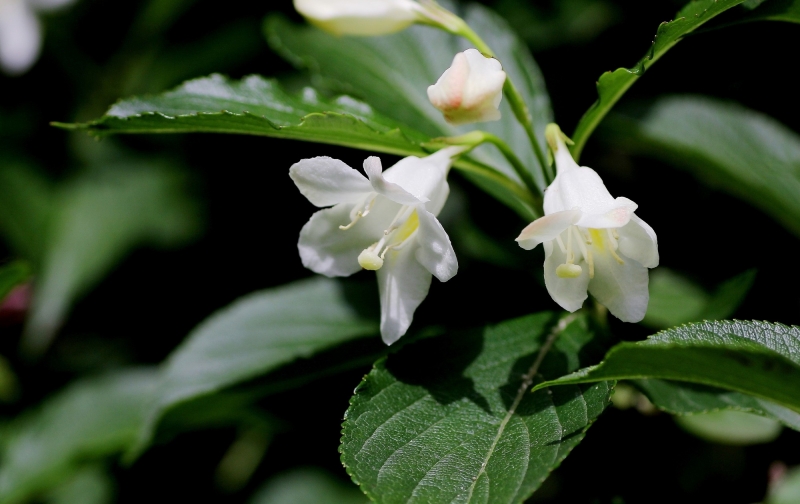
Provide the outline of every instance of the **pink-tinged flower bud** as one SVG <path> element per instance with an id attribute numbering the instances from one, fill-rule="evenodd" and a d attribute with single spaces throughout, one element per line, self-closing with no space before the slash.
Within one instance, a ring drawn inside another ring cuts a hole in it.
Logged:
<path id="1" fill-rule="evenodd" d="M 445 71 L 436 83 L 428 88 L 428 96 L 432 104 L 443 113 L 448 123 L 456 125 L 478 122 L 499 120 L 502 116 L 498 109 L 502 96 L 502 91 L 506 76 L 499 61 L 484 56 L 475 49 L 469 49 L 456 55 L 450 68 Z"/>
<path id="2" fill-rule="evenodd" d="M 404 29 L 420 19 L 421 6 L 415 0 L 294 0 L 295 9 L 306 18 L 309 22 L 326 31 L 338 35 L 352 35 L 369 36 L 390 34 Z"/>

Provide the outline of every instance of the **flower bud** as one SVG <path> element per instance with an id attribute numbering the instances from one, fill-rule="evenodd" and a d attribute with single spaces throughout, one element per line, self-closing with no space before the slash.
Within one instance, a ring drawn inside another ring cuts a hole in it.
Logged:
<path id="1" fill-rule="evenodd" d="M 328 32 L 338 35 L 350 35 L 369 36 L 390 34 L 404 29 L 415 22 L 420 18 L 420 6 L 415 0 L 294 0 L 295 9 L 311 23 Z"/>
<path id="2" fill-rule="evenodd" d="M 506 76 L 499 62 L 493 58 L 487 58 L 475 49 L 469 49 L 456 55 L 450 68 L 445 71 L 436 83 L 428 88 L 428 96 L 432 104 L 443 113 L 448 123 L 456 125 L 485 121 L 499 120 L 501 115 L 498 109 L 502 96 L 502 91 Z"/>

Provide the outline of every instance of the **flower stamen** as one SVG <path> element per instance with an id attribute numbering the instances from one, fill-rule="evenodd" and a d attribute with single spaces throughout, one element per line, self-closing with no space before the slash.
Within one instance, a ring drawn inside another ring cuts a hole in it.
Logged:
<path id="1" fill-rule="evenodd" d="M 607 233 L 609 238 L 609 243 L 608 248 L 611 254 L 614 258 L 620 265 L 624 265 L 625 263 L 616 252 L 619 246 L 617 240 L 619 235 L 618 235 L 615 230 L 613 234 L 611 229 L 607 229 Z"/>

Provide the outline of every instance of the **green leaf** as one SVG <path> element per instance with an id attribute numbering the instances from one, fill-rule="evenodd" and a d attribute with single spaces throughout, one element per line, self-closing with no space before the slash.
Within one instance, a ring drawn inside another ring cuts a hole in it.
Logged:
<path id="1" fill-rule="evenodd" d="M 763 504 L 796 504 L 800 499 L 800 467 L 793 467 L 777 481 L 771 483 L 767 497 Z"/>
<path id="2" fill-rule="evenodd" d="M 763 0 L 750 10 L 742 9 L 734 15 L 725 18 L 725 25 L 729 25 L 755 21 L 782 21 L 787 22 L 800 23 L 800 0 L 775 0 L 763 1 Z M 747 7 L 750 2 L 746 1 L 742 7 Z"/>
<path id="3" fill-rule="evenodd" d="M 312 89 L 306 89 L 301 96 L 291 96 L 284 92 L 274 80 L 269 80 L 253 75 L 239 81 L 232 81 L 218 74 L 207 77 L 190 80 L 173 90 L 159 95 L 129 98 L 114 104 L 103 118 L 84 124 L 56 124 L 64 128 L 85 130 L 98 137 L 121 133 L 165 133 L 200 132 L 231 133 L 257 135 L 334 144 L 401 155 L 426 155 L 420 144 L 430 138 L 373 112 L 369 106 L 347 97 L 331 100 L 322 99 Z"/>
<path id="4" fill-rule="evenodd" d="M 78 381 L 43 403 L 40 408 L 17 419 L 8 432 L 2 451 L 2 464 L 0 468 L 0 501 L 7 503 L 21 502 L 65 482 L 81 468 L 83 463 L 121 452 L 133 443 L 144 419 L 145 407 L 151 399 L 157 376 L 153 369 L 139 369 Z"/>
<path id="5" fill-rule="evenodd" d="M 23 261 L 16 261 L 0 267 L 0 302 L 2 302 L 14 288 L 30 279 L 31 275 L 31 270 L 28 264 Z"/>
<path id="6" fill-rule="evenodd" d="M 541 313 L 463 334 L 449 334 L 412 343 L 378 362 L 357 388 L 343 423 L 342 460 L 354 480 L 370 498 L 380 503 L 499 502 L 515 503 L 524 501 L 582 439 L 587 428 L 608 404 L 611 384 L 606 382 L 587 386 L 562 388 L 532 394 L 527 393 L 534 376 L 558 377 L 592 359 L 596 343 L 584 317 L 571 315 L 557 323 L 552 313 Z"/>
<path id="7" fill-rule="evenodd" d="M 686 35 L 723 12 L 744 2 L 746 0 L 693 0 L 680 10 L 673 21 L 663 23 L 659 26 L 653 43 L 647 54 L 631 69 L 622 68 L 602 74 L 597 83 L 598 99 L 582 117 L 571 138 L 576 143 L 571 148 L 574 158 L 578 159 L 589 137 L 608 112 L 645 71 Z"/>
<path id="8" fill-rule="evenodd" d="M 756 206 L 776 219 L 796 234 L 800 234 L 800 153 L 800 136 L 790 130 L 770 117 L 734 104 L 696 96 L 672 96 L 662 98 L 634 116 L 618 114 L 609 120 L 604 131 L 614 140 L 633 151 L 672 161 L 677 166 L 691 170 L 692 174 Z"/>
<path id="9" fill-rule="evenodd" d="M 341 282 L 321 277 L 315 277 L 283 286 L 254 293 L 237 301 L 213 315 L 196 328 L 164 363 L 158 388 L 137 444 L 129 455 L 138 456 L 151 442 L 162 417 L 171 410 L 181 405 L 265 374 L 297 359 L 309 357 L 315 353 L 353 339 L 379 333 L 377 321 L 362 314 L 347 301 L 351 294 Z"/>
<path id="10" fill-rule="evenodd" d="M 800 328 L 762 322 L 719 321 L 690 324 L 660 332 L 644 341 L 633 343 L 621 343 L 612 348 L 601 363 L 551 381 L 546 381 L 535 386 L 533 390 L 560 385 L 574 385 L 608 380 L 656 378 L 701 384 L 738 392 L 776 403 L 796 412 L 800 412 L 800 396 L 796 393 L 800 388 Z"/>
<path id="11" fill-rule="evenodd" d="M 645 317 L 642 322 L 645 326 L 661 329 L 686 323 L 707 320 L 720 320 L 732 316 L 752 286 L 757 271 L 749 270 L 721 284 L 713 294 L 706 293 L 703 289 L 684 277 L 662 266 L 651 273 L 649 286 L 650 299 Z"/>
<path id="12" fill-rule="evenodd" d="M 43 500 L 48 504 L 109 504 L 113 502 L 114 486 L 112 479 L 101 466 L 88 466 L 78 472 L 66 482 L 48 493 Z"/>
<path id="13" fill-rule="evenodd" d="M 730 445 L 745 445 L 762 444 L 772 442 L 781 434 L 782 427 L 778 421 L 749 413 L 737 411 L 719 411 L 717 412 L 695 414 L 675 417 L 676 423 L 686 431 L 702 439 L 716 443 Z"/>
<path id="14" fill-rule="evenodd" d="M 465 40 L 432 27 L 414 26 L 394 35 L 379 37 L 337 37 L 312 27 L 294 25 L 280 16 L 272 16 L 265 23 L 265 32 L 272 47 L 297 67 L 310 69 L 316 76 L 319 84 L 337 92 L 342 92 L 363 99 L 381 113 L 406 124 L 411 124 L 429 136 L 451 136 L 474 130 L 475 125 L 456 128 L 446 123 L 441 113 L 430 102 L 427 96 L 427 87 L 435 83 L 451 63 L 456 53 L 471 47 Z M 540 72 L 524 42 L 519 39 L 501 17 L 485 7 L 474 4 L 461 9 L 449 2 L 442 2 L 444 6 L 460 14 L 494 51 L 506 72 L 515 83 L 530 109 L 541 146 L 545 151 L 544 128 L 553 118 L 548 95 Z M 500 108 L 502 119 L 496 122 L 480 123 L 476 126 L 503 139 L 529 169 L 540 189 L 547 185 L 524 129 L 517 122 L 505 99 Z M 504 157 L 494 147 L 484 146 L 473 152 L 474 159 L 500 169 L 505 175 L 518 182 L 519 178 Z"/>
<path id="15" fill-rule="evenodd" d="M 643 391 L 653 404 L 660 409 L 673 414 L 682 415 L 730 410 L 754 413 L 780 422 L 790 428 L 800 431 L 800 414 L 794 411 L 762 399 L 737 392 L 696 384 L 655 379 L 633 380 L 636 386 Z"/>
<path id="16" fill-rule="evenodd" d="M 48 346 L 75 300 L 96 284 L 133 248 L 143 245 L 166 247 L 182 244 L 196 235 L 200 228 L 197 205 L 184 192 L 185 176 L 175 171 L 158 165 L 135 164 L 110 166 L 87 172 L 61 186 L 52 205 L 53 212 L 50 221 L 30 313 L 25 329 L 23 344 L 28 353 L 37 354 Z"/>
<path id="17" fill-rule="evenodd" d="M 26 258 L 38 266 L 45 251 L 48 225 L 53 210 L 54 192 L 52 185 L 41 172 L 23 164 L 7 164 L 0 167 L 0 229 L 5 240 L 15 253 Z"/>
<path id="18" fill-rule="evenodd" d="M 370 501 L 354 487 L 348 487 L 321 470 L 310 468 L 298 469 L 278 475 L 265 484 L 250 500 L 249 504 L 366 504 Z"/>

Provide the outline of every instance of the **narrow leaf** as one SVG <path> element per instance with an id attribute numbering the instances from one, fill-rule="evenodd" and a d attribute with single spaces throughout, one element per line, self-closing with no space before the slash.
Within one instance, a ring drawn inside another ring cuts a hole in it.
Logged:
<path id="1" fill-rule="evenodd" d="M 800 412 L 800 353 L 800 328 L 762 322 L 719 321 L 690 324 L 661 332 L 644 341 L 633 343 L 622 343 L 612 348 L 601 363 L 560 378 L 538 384 L 533 391 L 557 385 L 574 385 L 608 380 L 656 378 L 701 384 L 738 392 L 773 402 L 796 412 Z"/>
<path id="2" fill-rule="evenodd" d="M 384 503 L 476 503 L 495 502 L 516 503 L 524 501 L 583 438 L 586 429 L 608 404 L 611 383 L 555 389 L 534 394 L 527 393 L 533 376 L 555 377 L 578 367 L 593 354 L 593 336 L 584 318 L 571 316 L 558 323 L 552 314 L 541 313 L 464 334 L 450 334 L 413 343 L 377 363 L 360 384 L 345 415 L 341 448 L 342 460 L 351 476 L 374 501 Z"/>
<path id="3" fill-rule="evenodd" d="M 347 300 L 348 293 L 342 284 L 330 279 L 315 277 L 288 285 L 254 293 L 237 301 L 213 315 L 194 330 L 164 364 L 156 396 L 139 437 L 139 442 L 130 455 L 135 456 L 145 449 L 151 441 L 160 420 L 169 411 L 181 405 L 267 373 L 283 365 L 355 338 L 378 334 L 377 321 L 362 315 Z"/>
<path id="4" fill-rule="evenodd" d="M 604 130 L 614 140 L 634 151 L 670 160 L 677 166 L 691 170 L 692 174 L 739 197 L 766 212 L 796 234 L 800 234 L 800 153 L 800 136 L 790 130 L 770 117 L 734 104 L 696 96 L 673 96 L 659 99 L 641 113 L 634 115 L 615 115 Z"/>
<path id="5" fill-rule="evenodd" d="M 622 68 L 602 74 L 597 83 L 598 99 L 582 117 L 572 136 L 575 143 L 571 149 L 574 157 L 578 159 L 586 142 L 597 126 L 614 105 L 645 71 L 686 35 L 723 12 L 744 2 L 746 0 L 695 0 L 690 2 L 678 12 L 673 21 L 663 23 L 659 26 L 653 43 L 647 54 L 631 69 Z"/>
<path id="6" fill-rule="evenodd" d="M 145 406 L 151 399 L 156 376 L 152 369 L 140 369 L 76 382 L 44 403 L 40 408 L 19 418 L 5 434 L 0 471 L 0 501 L 7 503 L 23 502 L 66 481 L 78 472 L 86 461 L 102 458 L 124 451 L 133 443 L 144 419 Z"/>

